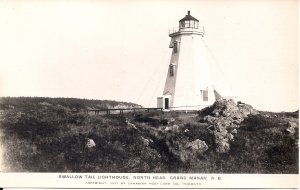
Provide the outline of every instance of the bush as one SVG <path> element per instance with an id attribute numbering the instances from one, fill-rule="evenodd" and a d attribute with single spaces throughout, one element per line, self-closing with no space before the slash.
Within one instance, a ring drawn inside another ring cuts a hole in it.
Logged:
<path id="1" fill-rule="evenodd" d="M 134 119 L 135 123 L 136 122 L 146 123 L 151 125 L 155 127 L 158 127 L 160 124 L 160 120 L 158 119 L 153 118 L 148 116 L 144 116 L 141 114 L 137 115 L 136 115 Z"/>
<path id="2" fill-rule="evenodd" d="M 271 118 L 273 119 L 266 118 L 265 116 L 258 114 L 256 115 L 248 115 L 248 117 L 243 121 L 241 125 L 243 125 L 245 130 L 252 130 L 252 131 L 265 129 L 266 128 L 270 128 L 275 127 L 281 122 L 277 119 Z"/>

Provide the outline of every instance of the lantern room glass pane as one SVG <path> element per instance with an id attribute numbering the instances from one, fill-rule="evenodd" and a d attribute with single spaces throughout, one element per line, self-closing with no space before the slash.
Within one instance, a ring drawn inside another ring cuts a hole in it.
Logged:
<path id="1" fill-rule="evenodd" d="M 185 27 L 189 28 L 190 26 L 190 21 L 188 20 L 186 21 L 185 22 Z"/>
<path id="2" fill-rule="evenodd" d="M 180 28 L 184 28 L 184 22 L 180 22 Z"/>
<path id="3" fill-rule="evenodd" d="M 198 22 L 195 22 L 195 28 L 198 28 Z"/>
<path id="4" fill-rule="evenodd" d="M 193 28 L 194 28 L 194 25 L 195 21 L 190 21 L 190 27 Z"/>

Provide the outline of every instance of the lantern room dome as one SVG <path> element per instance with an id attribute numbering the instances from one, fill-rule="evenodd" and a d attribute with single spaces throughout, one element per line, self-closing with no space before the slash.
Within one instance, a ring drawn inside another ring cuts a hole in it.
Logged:
<path id="1" fill-rule="evenodd" d="M 198 20 L 192 16 L 190 15 L 190 11 L 188 11 L 188 13 L 185 17 L 178 21 L 180 22 L 184 21 L 193 20 L 199 22 L 199 20 Z"/>

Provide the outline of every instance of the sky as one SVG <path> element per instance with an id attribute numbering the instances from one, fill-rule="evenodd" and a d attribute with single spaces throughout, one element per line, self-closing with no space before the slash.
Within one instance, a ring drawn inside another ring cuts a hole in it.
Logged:
<path id="1" fill-rule="evenodd" d="M 0 1 L 0 96 L 27 96 L 66 97 L 116 100 L 136 103 L 146 107 L 156 107 L 156 96 L 162 96 L 164 84 L 171 55 L 170 42 L 169 29 L 178 27 L 178 21 L 186 15 L 188 9 L 205 29 L 205 35 L 203 39 L 207 45 L 210 54 L 212 66 L 219 72 L 212 77 L 232 89 L 239 100 L 252 105 L 256 109 L 268 111 L 296 111 L 298 107 L 298 2 L 294 0 L 239 0 L 157 1 L 144 0 L 138 1 L 129 0 L 109 1 L 59 1 L 13 0 L 11 1 Z"/>

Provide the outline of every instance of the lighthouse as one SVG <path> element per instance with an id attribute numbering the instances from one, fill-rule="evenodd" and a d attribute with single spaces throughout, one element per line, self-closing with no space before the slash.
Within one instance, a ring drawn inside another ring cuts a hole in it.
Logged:
<path id="1" fill-rule="evenodd" d="M 168 66 L 168 71 L 163 92 L 163 96 L 157 98 L 157 106 L 166 110 L 198 110 L 213 104 L 216 99 L 220 99 L 221 97 L 218 92 L 214 89 L 214 85 L 212 81 L 211 71 L 207 56 L 206 49 L 203 39 L 205 34 L 204 27 L 199 25 L 199 21 L 190 14 L 189 10 L 186 16 L 179 21 L 179 28 L 170 30 L 169 37 L 171 37 L 171 41 L 169 47 L 172 48 L 172 52 L 170 62 Z"/>

